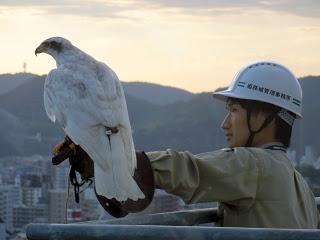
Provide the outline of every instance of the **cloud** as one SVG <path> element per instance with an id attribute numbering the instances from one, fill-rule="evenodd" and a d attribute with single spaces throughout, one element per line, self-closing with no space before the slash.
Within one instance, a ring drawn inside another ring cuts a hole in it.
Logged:
<path id="1" fill-rule="evenodd" d="M 145 4 L 156 6 L 160 8 L 178 8 L 185 11 L 189 12 L 193 11 L 194 13 L 199 11 L 202 12 L 206 12 L 210 13 L 215 12 L 227 14 L 229 13 L 233 13 L 236 11 L 240 12 L 244 10 L 253 9 L 260 9 L 265 10 L 287 12 L 296 15 L 308 17 L 320 17 L 320 1 L 316 0 L 303 0 L 305 1 L 297 0 L 241 0 L 243 1 L 235 0 L 231 0 L 227 1 L 223 0 L 183 0 L 185 1 L 177 0 L 154 0 L 152 1 L 144 0 Z"/>
<path id="2" fill-rule="evenodd" d="M 116 1 L 102 1 L 94 0 L 96 1 L 74 0 L 48 0 L 44 1 L 38 0 L 28 0 L 24 1 L 14 0 L 0 0 L 0 7 L 15 8 L 31 8 L 35 10 L 39 11 L 45 14 L 62 15 L 69 15 L 84 16 L 93 17 L 116 18 L 128 18 L 124 13 L 134 8 L 133 6 L 132 8 L 133 2 L 131 1 L 120 0 Z M 136 8 L 139 5 L 135 4 Z"/>
<path id="3" fill-rule="evenodd" d="M 167 9 L 174 8 L 185 14 L 202 14 L 206 15 L 215 14 L 221 14 L 240 13 L 246 10 L 255 9 L 259 9 L 280 12 L 287 12 L 295 15 L 307 17 L 320 17 L 320 1 L 316 0 L 241 0 L 231 0 L 227 1 L 223 0 L 142 0 L 111 0 L 107 1 L 99 0 L 92 1 L 86 0 L 27 0 L 23 1 L 17 0 L 0 0 L 0 7 L 30 7 L 48 14 L 88 16 L 93 17 L 116 18 L 127 18 L 130 11 L 137 11 L 147 9 Z"/>

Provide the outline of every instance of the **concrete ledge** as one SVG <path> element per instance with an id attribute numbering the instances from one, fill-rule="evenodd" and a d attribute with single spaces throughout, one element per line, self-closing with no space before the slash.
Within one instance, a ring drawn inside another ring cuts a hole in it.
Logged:
<path id="1" fill-rule="evenodd" d="M 296 240 L 300 239 L 307 240 L 316 240 L 320 239 L 320 230 L 294 229 L 280 229 L 236 228 L 205 227 L 193 226 L 178 226 L 132 225 L 105 225 L 99 224 L 95 225 L 89 224 L 88 225 L 82 224 L 30 224 L 27 229 L 27 238 L 30 240 L 87 240 L 139 240 L 174 240 L 179 239 L 196 240 L 207 240 L 211 239 L 218 240 Z"/>
<path id="2" fill-rule="evenodd" d="M 95 240 L 106 240 L 110 239 L 115 240 L 148 240 L 146 239 L 155 240 L 191 239 L 204 240 L 208 239 L 221 240 L 285 240 L 296 240 L 300 239 L 307 240 L 320 239 L 320 230 L 314 229 L 277 229 L 255 228 L 231 228 L 209 227 L 193 226 L 204 223 L 214 222 L 218 221 L 217 208 L 202 209 L 172 212 L 146 215 L 103 221 L 94 221 L 75 224 L 29 224 L 26 230 L 28 240 L 69 240 L 73 239 L 82 240 L 86 240 L 90 239 Z M 320 198 L 316 198 L 317 207 L 320 209 Z"/>

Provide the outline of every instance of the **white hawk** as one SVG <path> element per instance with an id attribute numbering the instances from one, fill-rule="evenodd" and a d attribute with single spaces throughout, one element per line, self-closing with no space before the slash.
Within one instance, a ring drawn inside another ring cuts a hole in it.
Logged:
<path id="1" fill-rule="evenodd" d="M 47 114 L 51 121 L 59 123 L 73 142 L 80 145 L 92 159 L 94 163 L 95 187 L 98 194 L 110 199 L 114 198 L 119 201 L 144 199 L 144 195 L 132 177 L 134 173 L 137 163 L 129 118 L 123 89 L 117 76 L 107 65 L 95 59 L 71 44 L 71 42 L 61 37 L 54 37 L 46 40 L 36 49 L 35 53 L 46 53 L 52 56 L 56 62 L 57 68 L 50 71 L 45 81 L 44 90 L 44 103 Z"/>

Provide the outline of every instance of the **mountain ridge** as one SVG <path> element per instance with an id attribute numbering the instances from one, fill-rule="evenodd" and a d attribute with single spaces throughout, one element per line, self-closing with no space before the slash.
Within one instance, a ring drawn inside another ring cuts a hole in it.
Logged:
<path id="1" fill-rule="evenodd" d="M 180 101 L 180 100 L 164 105 L 156 104 L 129 94 L 127 90 L 126 99 L 136 148 L 147 151 L 160 150 L 171 148 L 181 151 L 187 150 L 196 153 L 210 151 L 221 148 L 226 146 L 225 136 L 220 126 L 226 112 L 224 104 L 219 101 L 213 99 L 211 91 L 192 95 L 191 99 Z M 43 104 L 43 92 L 44 76 L 36 76 L 22 85 L 0 96 L 0 122 L 2 122 L 0 143 L 5 149 L 0 150 L 0 156 L 15 155 L 50 154 L 52 147 L 65 135 L 60 127 L 50 122 L 45 112 Z M 304 145 L 311 145 L 316 154 L 320 154 L 320 138 L 317 132 L 317 124 L 320 120 L 319 94 L 316 93 L 320 87 L 320 76 L 309 76 L 299 79 L 304 95 L 304 108 L 303 112 L 304 118 L 296 121 L 293 133 L 292 149 L 296 150 L 298 156 L 304 153 Z"/>
<path id="2" fill-rule="evenodd" d="M 194 95 L 194 94 L 185 90 L 174 87 L 169 86 L 165 86 L 153 83 L 141 82 L 136 81 L 134 82 L 127 82 L 121 81 L 123 88 L 126 93 L 151 103 L 163 106 L 169 104 L 173 103 L 177 101 L 187 101 L 191 99 Z M 17 73 L 15 74 L 0 74 L 0 96 L 9 92 L 31 80 L 34 78 L 40 78 L 45 79 L 46 75 L 37 75 L 30 73 Z"/>

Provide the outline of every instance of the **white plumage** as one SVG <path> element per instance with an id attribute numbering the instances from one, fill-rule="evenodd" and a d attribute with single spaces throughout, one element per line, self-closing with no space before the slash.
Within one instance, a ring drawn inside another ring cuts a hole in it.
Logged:
<path id="1" fill-rule="evenodd" d="M 44 93 L 44 103 L 47 114 L 51 121 L 59 123 L 63 128 L 66 133 L 74 142 L 82 147 L 94 161 L 95 186 L 97 193 L 110 199 L 114 198 L 119 201 L 124 201 L 128 199 L 137 200 L 145 197 L 132 177 L 137 164 L 131 129 L 124 93 L 119 80 L 115 73 L 105 64 L 96 60 L 71 44 L 68 40 L 60 37 L 55 37 L 45 40 L 36 50 L 36 54 L 43 52 L 49 54 L 56 60 L 57 68 L 52 70 L 48 75 L 45 82 Z M 107 132 L 107 127 L 116 127 L 119 131 L 108 138 Z"/>

